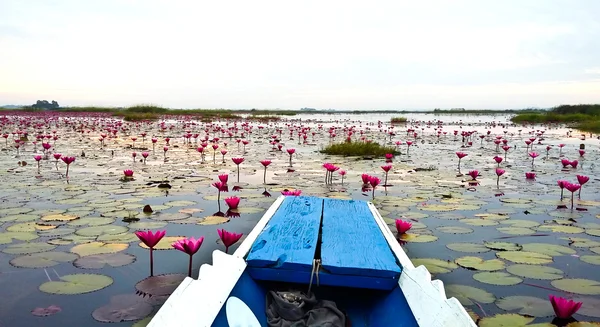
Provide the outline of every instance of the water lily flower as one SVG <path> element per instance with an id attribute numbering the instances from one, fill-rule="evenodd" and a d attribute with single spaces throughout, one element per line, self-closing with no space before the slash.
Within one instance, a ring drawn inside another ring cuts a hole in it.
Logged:
<path id="1" fill-rule="evenodd" d="M 227 154 L 227 150 L 222 150 L 220 151 L 222 155 L 222 163 L 225 163 L 225 155 Z"/>
<path id="2" fill-rule="evenodd" d="M 561 199 L 560 197 L 561 201 L 563 198 L 563 194 L 566 183 L 568 183 L 568 181 L 562 180 L 558 180 L 557 183 L 558 185 L 561 190 Z"/>
<path id="3" fill-rule="evenodd" d="M 288 189 L 281 191 L 281 194 L 285 196 L 300 196 L 302 192 L 301 190 L 286 190 Z"/>
<path id="4" fill-rule="evenodd" d="M 289 167 L 292 167 L 292 155 L 294 154 L 296 150 L 294 148 L 290 148 L 286 150 L 289 155 L 290 159 L 289 157 Z"/>
<path id="5" fill-rule="evenodd" d="M 228 174 L 220 174 L 222 175 L 218 175 L 218 179 L 225 185 L 227 185 L 228 179 Z"/>
<path id="6" fill-rule="evenodd" d="M 381 181 L 378 177 L 374 176 L 369 176 L 369 184 L 371 185 L 372 189 L 372 196 L 374 200 L 375 188 L 379 185 Z"/>
<path id="7" fill-rule="evenodd" d="M 232 158 L 232 160 L 237 167 L 237 181 L 239 184 L 240 178 L 240 167 L 239 167 L 241 163 L 243 163 L 245 159 L 243 158 Z"/>
<path id="8" fill-rule="evenodd" d="M 342 181 L 341 182 L 343 185 L 344 177 L 347 173 L 345 170 L 340 170 L 339 173 L 341 176 Z"/>
<path id="9" fill-rule="evenodd" d="M 395 222 L 396 228 L 399 236 L 406 233 L 407 231 L 411 229 L 412 225 L 412 223 L 400 219 L 396 219 Z"/>
<path id="10" fill-rule="evenodd" d="M 535 180 L 536 176 L 536 173 L 532 172 L 526 172 L 525 175 L 526 179 L 529 180 Z"/>
<path id="11" fill-rule="evenodd" d="M 460 167 L 461 159 L 467 156 L 469 154 L 462 152 L 458 151 L 460 152 L 456 152 L 456 154 L 458 158 L 458 169 L 460 172 Z"/>
<path id="12" fill-rule="evenodd" d="M 227 204 L 230 209 L 237 209 L 239 205 L 240 201 L 240 198 L 238 197 L 232 196 L 234 197 L 229 197 L 225 199 L 225 203 Z"/>
<path id="13" fill-rule="evenodd" d="M 574 160 L 570 162 L 570 164 L 572 167 L 573 168 L 577 168 L 578 164 L 578 161 L 576 160 Z"/>
<path id="14" fill-rule="evenodd" d="M 219 236 L 225 247 L 225 253 L 228 253 L 228 249 L 233 245 L 239 241 L 243 235 L 243 233 L 237 233 L 229 232 L 224 229 L 218 229 L 217 231 Z"/>
<path id="15" fill-rule="evenodd" d="M 578 150 L 581 158 L 582 157 L 583 157 L 585 153 L 585 151 L 580 149 L 581 150 Z"/>
<path id="16" fill-rule="evenodd" d="M 123 171 L 125 177 L 132 177 L 134 173 L 133 170 L 128 169 Z"/>
<path id="17" fill-rule="evenodd" d="M 365 173 L 366 174 L 362 174 L 361 177 L 363 184 L 364 185 L 370 184 L 369 183 L 369 179 L 370 175 L 369 175 Z"/>
<path id="18" fill-rule="evenodd" d="M 504 169 L 496 168 L 495 173 L 496 171 L 497 179 L 497 186 L 499 186 L 499 180 L 500 176 L 502 176 L 505 172 L 505 170 Z"/>
<path id="19" fill-rule="evenodd" d="M 71 157 L 67 156 L 65 157 L 61 157 L 60 159 L 67 165 L 66 172 L 65 176 L 68 177 L 69 170 L 70 164 L 74 162 L 75 161 L 75 157 Z"/>
<path id="20" fill-rule="evenodd" d="M 568 319 L 580 309 L 582 305 L 582 302 L 577 302 L 553 295 L 549 295 L 549 299 L 551 303 L 556 316 L 560 319 Z"/>
<path id="21" fill-rule="evenodd" d="M 393 154 L 391 153 L 387 153 L 385 154 L 386 162 L 392 162 Z M 395 143 L 398 145 L 398 142 Z"/>
<path id="22" fill-rule="evenodd" d="M 267 167 L 271 164 L 271 160 L 263 160 L 259 162 L 263 165 L 264 169 L 263 183 L 266 184 L 266 177 Z"/>
<path id="23" fill-rule="evenodd" d="M 143 163 L 146 164 L 146 160 L 149 155 L 149 153 L 147 152 L 142 152 L 141 154 L 143 158 Z"/>
<path id="24" fill-rule="evenodd" d="M 534 166 L 534 162 L 535 158 L 539 156 L 539 153 L 535 152 L 530 152 L 529 155 L 532 159 L 532 169 Z"/>
<path id="25" fill-rule="evenodd" d="M 499 168 L 501 162 L 503 161 L 503 158 L 499 156 L 494 156 L 493 158 L 497 164 Z"/>
<path id="26" fill-rule="evenodd" d="M 204 240 L 204 236 L 197 239 L 192 237 L 190 238 L 182 239 L 177 241 L 172 244 L 172 247 L 189 255 L 188 277 L 192 277 L 192 258 L 194 254 L 198 252 Z"/>
<path id="27" fill-rule="evenodd" d="M 147 231 L 138 231 L 134 233 L 150 250 L 150 276 L 153 276 L 153 252 L 154 248 L 166 234 L 165 230 L 161 231 L 157 231 L 154 233 L 149 230 Z"/>
<path id="28" fill-rule="evenodd" d="M 467 173 L 472 179 L 472 180 L 476 180 L 479 175 L 480 175 L 478 171 L 479 170 L 472 170 Z"/>
<path id="29" fill-rule="evenodd" d="M 381 166 L 381 169 L 384 170 L 385 174 L 385 178 L 384 185 L 387 185 L 388 174 L 391 169 L 392 169 L 392 165 L 390 163 L 389 165 Z"/>

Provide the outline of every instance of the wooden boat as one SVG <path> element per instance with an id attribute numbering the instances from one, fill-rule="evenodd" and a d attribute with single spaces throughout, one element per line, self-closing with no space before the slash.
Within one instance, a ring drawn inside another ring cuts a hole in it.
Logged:
<path id="1" fill-rule="evenodd" d="M 402 249 L 373 204 L 369 202 L 311 197 L 281 197 L 276 200 L 234 253 L 229 255 L 217 250 L 213 252 L 213 263 L 201 265 L 198 279 L 186 278 L 165 303 L 149 323 L 149 327 L 201 326 L 246 327 L 269 326 L 268 321 L 276 322 L 275 326 L 290 326 L 283 323 L 292 318 L 281 307 L 291 305 L 297 319 L 299 314 L 310 326 L 345 326 L 398 327 L 405 326 L 448 327 L 476 326 L 473 321 L 456 298 L 447 299 L 442 281 L 431 279 L 431 275 L 424 266 L 415 267 Z M 303 307 L 294 305 L 305 300 Z"/>

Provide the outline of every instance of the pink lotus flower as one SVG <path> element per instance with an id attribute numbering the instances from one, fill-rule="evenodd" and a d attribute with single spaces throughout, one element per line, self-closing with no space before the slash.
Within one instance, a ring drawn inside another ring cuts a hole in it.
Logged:
<path id="1" fill-rule="evenodd" d="M 386 173 L 390 171 L 392 169 L 392 165 L 384 165 L 386 166 L 381 166 L 381 169 L 385 171 L 383 172 L 387 172 Z"/>
<path id="2" fill-rule="evenodd" d="M 203 236 L 196 240 L 195 238 L 191 237 L 192 238 L 182 239 L 177 241 L 172 244 L 172 247 L 189 255 L 188 277 L 191 277 L 192 273 L 192 258 L 194 254 L 198 252 L 204 240 Z"/>
<path id="3" fill-rule="evenodd" d="M 364 185 L 369 184 L 369 179 L 370 175 L 366 174 L 362 174 L 361 176 L 363 184 Z"/>
<path id="4" fill-rule="evenodd" d="M 476 180 L 479 175 L 480 175 L 478 171 L 476 170 L 472 170 L 467 173 L 473 180 Z"/>
<path id="5" fill-rule="evenodd" d="M 240 201 L 240 198 L 233 196 L 234 197 L 229 197 L 225 199 L 225 203 L 228 205 L 229 209 L 237 209 L 239 205 Z"/>
<path id="6" fill-rule="evenodd" d="M 218 179 L 225 185 L 227 185 L 228 179 L 228 174 L 220 174 L 222 175 L 218 175 Z"/>
<path id="7" fill-rule="evenodd" d="M 147 158 L 149 155 L 149 153 L 147 152 L 142 152 L 141 154 L 143 158 Z"/>
<path id="8" fill-rule="evenodd" d="M 127 169 L 128 170 L 124 170 L 123 172 L 126 178 L 127 177 L 132 177 L 134 174 L 133 170 Z"/>
<path id="9" fill-rule="evenodd" d="M 468 156 L 468 154 L 463 152 L 456 152 L 456 154 L 459 159 L 459 160 L 467 156 Z"/>
<path id="10" fill-rule="evenodd" d="M 340 170 L 339 173 L 341 176 L 341 182 L 343 185 L 344 179 L 344 178 L 347 173 L 345 170 Z"/>
<path id="11" fill-rule="evenodd" d="M 244 162 L 245 159 L 243 158 L 232 158 L 232 161 L 237 165 L 239 165 Z"/>
<path id="12" fill-rule="evenodd" d="M 581 158 L 582 157 L 583 157 L 585 153 L 585 151 L 580 149 L 581 150 L 578 150 Z"/>
<path id="13" fill-rule="evenodd" d="M 561 201 L 563 199 L 563 195 L 564 189 L 566 184 L 570 182 L 563 180 L 558 180 L 557 183 L 559 187 L 561 190 L 561 199 L 560 197 Z"/>
<path id="14" fill-rule="evenodd" d="M 572 193 L 571 200 L 571 209 L 573 209 L 574 205 L 574 192 L 578 191 L 581 187 L 581 185 L 568 182 L 564 182 L 564 187 Z"/>
<path id="15" fill-rule="evenodd" d="M 576 302 L 572 300 L 568 300 L 564 298 L 552 295 L 549 295 L 549 299 L 551 303 L 556 316 L 561 319 L 568 319 L 580 309 L 582 305 L 582 302 Z"/>
<path id="16" fill-rule="evenodd" d="M 60 159 L 62 155 L 59 153 L 54 153 L 53 156 L 55 160 L 59 160 Z"/>
<path id="17" fill-rule="evenodd" d="M 150 276 L 153 276 L 153 252 L 154 248 L 166 234 L 165 230 L 161 231 L 157 231 L 154 233 L 149 230 L 147 231 L 138 231 L 134 233 L 150 250 Z"/>
<path id="18" fill-rule="evenodd" d="M 504 169 L 496 168 L 495 173 L 496 171 L 497 176 L 502 176 L 505 172 L 505 170 Z"/>
<path id="19" fill-rule="evenodd" d="M 536 177 L 536 173 L 532 172 L 526 172 L 525 175 L 526 179 L 529 180 L 534 180 Z"/>
<path id="20" fill-rule="evenodd" d="M 282 192 L 281 190 L 281 194 L 285 196 L 300 196 L 302 192 L 301 190 L 283 190 Z"/>
<path id="21" fill-rule="evenodd" d="M 218 229 L 217 231 L 220 238 L 226 248 L 225 253 L 228 253 L 228 249 L 233 245 L 239 241 L 243 235 L 243 233 L 235 233 L 229 232 L 224 229 Z"/>
<path id="22" fill-rule="evenodd" d="M 563 164 L 563 168 L 566 168 L 567 166 L 571 164 L 571 163 L 568 159 L 564 158 L 561 161 L 562 166 Z"/>
<path id="23" fill-rule="evenodd" d="M 65 176 L 68 178 L 69 169 L 71 162 L 72 164 L 75 160 L 75 157 L 70 157 L 66 156 L 68 157 L 61 157 L 61 160 L 67 165 L 66 172 Z"/>
<path id="24" fill-rule="evenodd" d="M 296 150 L 294 148 L 290 148 L 286 150 L 288 154 L 292 155 L 293 154 L 294 154 Z"/>
<path id="25" fill-rule="evenodd" d="M 259 162 L 264 166 L 264 168 L 263 183 L 266 184 L 266 176 L 267 168 L 271 163 L 271 161 L 269 160 L 263 160 Z"/>
<path id="26" fill-rule="evenodd" d="M 374 176 L 369 176 L 369 183 L 374 190 L 378 185 L 379 185 L 381 181 L 378 177 Z"/>
<path id="27" fill-rule="evenodd" d="M 572 167 L 573 168 L 577 168 L 578 164 L 578 161 L 576 160 L 574 160 L 570 162 L 570 164 Z"/>
<path id="28" fill-rule="evenodd" d="M 498 165 L 499 167 L 499 165 L 503 160 L 503 158 L 499 156 L 494 156 L 493 158 Z"/>
<path id="29" fill-rule="evenodd" d="M 387 153 L 385 154 L 386 162 L 391 162 L 393 157 L 393 154 L 391 153 Z"/>
<path id="30" fill-rule="evenodd" d="M 42 156 L 40 155 L 36 155 L 35 154 L 34 159 L 38 162 L 42 160 Z"/>
<path id="31" fill-rule="evenodd" d="M 395 222 L 396 228 L 399 236 L 406 233 L 407 231 L 411 229 L 412 225 L 412 223 L 400 219 L 396 219 Z"/>
<path id="32" fill-rule="evenodd" d="M 586 184 L 589 180 L 590 178 L 588 176 L 580 175 L 576 175 L 576 177 L 578 181 L 579 184 L 582 185 Z"/>

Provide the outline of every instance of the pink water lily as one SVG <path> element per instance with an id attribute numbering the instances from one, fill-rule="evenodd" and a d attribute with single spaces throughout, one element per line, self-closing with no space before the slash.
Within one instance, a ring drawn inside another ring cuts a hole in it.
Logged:
<path id="1" fill-rule="evenodd" d="M 411 229 L 412 225 L 412 223 L 400 219 L 396 219 L 395 221 L 395 225 L 399 236 L 406 233 L 407 231 Z"/>
<path id="2" fill-rule="evenodd" d="M 553 295 L 549 295 L 549 299 L 551 303 L 556 316 L 561 319 L 567 319 L 571 317 L 581 308 L 583 302 L 577 302 Z"/>
<path id="3" fill-rule="evenodd" d="M 576 175 L 578 182 L 581 186 L 579 190 L 579 192 L 578 197 L 581 198 L 581 192 L 582 186 L 588 182 L 590 178 L 588 176 L 582 175 Z"/>
<path id="4" fill-rule="evenodd" d="M 381 166 L 381 169 L 384 170 L 385 174 L 384 186 L 385 185 L 387 185 L 388 175 L 389 171 L 392 169 L 392 165 L 390 163 L 389 165 Z"/>
<path id="5" fill-rule="evenodd" d="M 499 188 L 499 182 L 500 176 L 502 176 L 505 172 L 505 170 L 504 169 L 496 168 L 495 172 L 497 176 L 497 185 Z"/>
<path id="6" fill-rule="evenodd" d="M 503 160 L 503 158 L 499 156 L 494 156 L 493 158 L 495 162 L 496 162 L 498 167 L 500 166 L 500 164 Z"/>
<path id="7" fill-rule="evenodd" d="M 271 160 L 263 160 L 259 162 L 264 166 L 264 168 L 263 183 L 266 184 L 266 179 L 267 167 L 271 164 Z"/>
<path id="8" fill-rule="evenodd" d="M 68 157 L 70 156 L 64 157 L 64 156 L 60 158 L 63 162 L 67 165 L 66 172 L 65 176 L 68 177 L 69 170 L 70 164 L 74 162 L 75 161 L 75 157 Z"/>
<path id="9" fill-rule="evenodd" d="M 300 196 L 302 192 L 301 190 L 286 190 L 288 189 L 281 191 L 281 194 L 285 196 Z"/>
<path id="10" fill-rule="evenodd" d="M 534 172 L 526 172 L 525 174 L 526 180 L 535 180 L 536 177 L 536 173 Z"/>
<path id="11" fill-rule="evenodd" d="M 286 150 L 289 155 L 289 167 L 292 167 L 292 156 L 295 152 L 296 150 L 294 148 L 290 148 Z"/>
<path id="12" fill-rule="evenodd" d="M 560 199 L 562 202 L 563 196 L 563 194 L 566 183 L 570 183 L 568 181 L 562 180 L 558 180 L 557 183 L 559 187 L 561 190 L 561 195 Z"/>
<path id="13" fill-rule="evenodd" d="M 123 171 L 125 177 L 132 177 L 134 174 L 133 170 L 128 169 Z"/>
<path id="14" fill-rule="evenodd" d="M 581 185 L 568 182 L 564 182 L 564 187 L 572 193 L 571 198 L 571 209 L 573 209 L 574 205 L 574 193 L 580 189 L 581 187 Z"/>
<path id="15" fill-rule="evenodd" d="M 237 180 L 238 184 L 240 180 L 240 167 L 239 167 L 241 163 L 243 163 L 245 159 L 243 158 L 232 158 L 232 160 L 236 166 L 237 168 Z"/>
<path id="16" fill-rule="evenodd" d="M 239 205 L 240 201 L 240 198 L 238 197 L 232 196 L 234 197 L 229 197 L 224 200 L 227 205 L 228 205 L 229 209 L 237 209 Z"/>
<path id="17" fill-rule="evenodd" d="M 143 158 L 143 163 L 146 164 L 146 160 L 149 155 L 149 153 L 147 152 L 142 152 L 141 154 Z"/>
<path id="18" fill-rule="evenodd" d="M 204 236 L 197 239 L 190 237 L 191 238 L 182 239 L 177 241 L 172 244 L 172 247 L 189 255 L 188 277 L 192 277 L 192 259 L 194 254 L 198 252 L 204 240 Z"/>
<path id="19" fill-rule="evenodd" d="M 534 163 L 535 157 L 536 159 L 539 155 L 539 153 L 535 152 L 530 152 L 529 155 L 532 159 L 532 168 L 534 167 Z"/>
<path id="20" fill-rule="evenodd" d="M 147 231 L 138 231 L 134 233 L 150 250 L 150 276 L 153 276 L 153 252 L 154 248 L 166 234 L 165 230 L 161 231 L 157 231 L 154 233 L 149 230 Z"/>
<path id="21" fill-rule="evenodd" d="M 226 174 L 220 174 L 222 175 L 218 175 L 219 180 L 225 185 L 227 185 L 228 181 L 228 175 Z"/>
<path id="22" fill-rule="evenodd" d="M 472 170 L 467 173 L 472 179 L 472 180 L 476 180 L 478 176 L 480 176 L 479 172 L 476 170 Z"/>
<path id="23" fill-rule="evenodd" d="M 462 158 L 466 157 L 469 154 L 462 152 L 458 151 L 460 152 L 456 152 L 456 154 L 458 158 L 458 169 L 460 173 L 460 167 Z"/>
<path id="24" fill-rule="evenodd" d="M 225 247 L 225 253 L 228 253 L 228 249 L 233 245 L 239 241 L 243 235 L 243 233 L 235 233 L 229 232 L 224 229 L 218 229 L 217 231 L 219 236 Z"/>

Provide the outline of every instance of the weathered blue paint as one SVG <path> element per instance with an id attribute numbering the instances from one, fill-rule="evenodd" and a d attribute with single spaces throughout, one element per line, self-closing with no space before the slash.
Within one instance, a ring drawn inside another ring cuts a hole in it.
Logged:
<path id="1" fill-rule="evenodd" d="M 398 279 L 375 277 L 348 275 L 331 275 L 324 271 L 320 271 L 318 276 L 320 285 L 345 287 L 349 286 L 360 289 L 387 290 L 393 289 L 398 283 Z M 258 268 L 248 267 L 247 269 L 251 276 L 258 280 L 287 282 L 292 283 L 300 283 L 307 286 L 303 287 L 307 289 L 310 282 L 310 271 L 294 271 L 271 268 Z M 317 280 L 316 275 L 313 278 L 313 285 L 317 288 Z"/>
<path id="2" fill-rule="evenodd" d="M 381 326 L 408 327 L 417 327 L 419 326 L 414 316 L 400 287 L 398 286 L 387 295 L 374 300 L 369 319 L 370 324 L 367 326 L 377 327 Z"/>
<path id="3" fill-rule="evenodd" d="M 397 261 L 376 222 L 366 202 L 362 201 L 330 199 L 325 199 L 323 208 L 321 256 L 323 268 L 330 273 L 336 275 L 345 275 L 371 277 L 393 280 L 392 286 L 397 284 L 401 269 Z M 355 283 L 344 285 L 351 287 L 360 287 L 358 279 Z"/>
<path id="4" fill-rule="evenodd" d="M 255 241 L 246 259 L 249 267 L 265 267 L 298 271 L 311 271 L 317 245 L 323 205 L 323 199 L 312 197 L 287 197 Z"/>
<path id="5" fill-rule="evenodd" d="M 235 296 L 239 298 L 244 302 L 245 302 L 255 315 L 262 326 L 267 326 L 266 311 L 266 290 L 250 277 L 246 270 L 236 284 L 230 295 L 231 296 Z M 224 304 L 212 325 L 212 327 L 230 327 L 227 321 L 226 314 L 226 307 Z M 209 294 L 204 296 L 210 296 Z"/>

